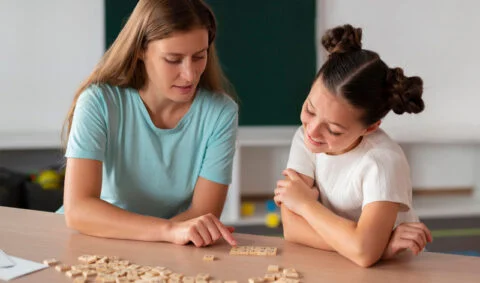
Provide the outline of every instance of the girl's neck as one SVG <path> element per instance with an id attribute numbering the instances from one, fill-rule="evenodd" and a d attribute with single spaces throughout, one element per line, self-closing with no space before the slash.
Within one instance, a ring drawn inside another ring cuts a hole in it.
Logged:
<path id="1" fill-rule="evenodd" d="M 330 155 L 334 155 L 332 156 L 339 155 L 340 155 L 348 152 L 354 149 L 360 144 L 363 139 L 363 136 L 360 136 L 359 138 L 348 147 L 345 149 L 339 152 L 331 153 L 327 152 L 324 154 Z"/>

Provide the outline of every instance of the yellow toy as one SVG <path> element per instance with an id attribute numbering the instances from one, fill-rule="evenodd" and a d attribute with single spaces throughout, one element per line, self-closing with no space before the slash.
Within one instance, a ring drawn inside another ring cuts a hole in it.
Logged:
<path id="1" fill-rule="evenodd" d="M 254 215 L 255 211 L 255 204 L 252 202 L 243 202 L 241 206 L 241 215 L 244 216 L 250 216 Z"/>
<path id="2" fill-rule="evenodd" d="M 38 183 L 43 189 L 48 190 L 57 189 L 61 188 L 62 177 L 60 175 L 57 171 L 53 170 L 44 170 L 39 173 L 36 179 L 36 183 Z"/>
<path id="3" fill-rule="evenodd" d="M 266 215 L 265 222 L 266 226 L 270 228 L 275 228 L 279 226 L 280 222 L 280 215 L 279 217 L 278 213 L 275 213 L 271 212 L 273 213 L 269 213 Z"/>

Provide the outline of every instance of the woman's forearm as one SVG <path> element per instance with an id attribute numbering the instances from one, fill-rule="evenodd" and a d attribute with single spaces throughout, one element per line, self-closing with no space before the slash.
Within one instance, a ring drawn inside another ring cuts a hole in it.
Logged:
<path id="1" fill-rule="evenodd" d="M 171 225 L 171 221 L 164 219 L 136 214 L 117 207 L 109 203 L 97 198 L 90 198 L 81 201 L 77 201 L 74 206 L 65 209 L 65 216 L 68 227 L 79 231 L 84 234 L 100 237 L 121 239 L 125 239 L 149 241 L 171 241 L 169 233 Z"/>
<path id="2" fill-rule="evenodd" d="M 215 217 L 220 218 L 220 215 L 217 215 L 217 213 L 213 213 L 211 211 L 205 210 L 195 210 L 191 208 L 190 208 L 185 211 L 169 219 L 172 221 L 177 222 L 186 221 L 194 218 L 199 217 L 206 214 L 211 213 L 215 216 Z"/>

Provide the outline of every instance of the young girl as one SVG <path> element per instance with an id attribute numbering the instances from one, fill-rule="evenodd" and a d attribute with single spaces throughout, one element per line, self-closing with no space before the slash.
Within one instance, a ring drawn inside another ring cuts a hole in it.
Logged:
<path id="1" fill-rule="evenodd" d="M 330 54 L 328 59 L 320 69 L 302 109 L 301 117 L 302 125 L 294 136 L 287 168 L 284 172 L 286 179 L 278 181 L 274 199 L 281 207 L 285 239 L 325 250 L 336 251 L 363 267 L 371 266 L 381 258 L 389 258 L 408 248 L 417 255 L 432 238 L 430 232 L 418 219 L 412 208 L 412 190 L 408 163 L 400 147 L 380 128 L 381 120 L 391 109 L 397 114 L 421 112 L 424 108 L 422 97 L 422 80 L 418 77 L 405 77 L 401 68 L 391 69 L 382 61 L 377 53 L 361 48 L 361 29 L 345 25 L 327 31 L 322 40 L 322 44 Z M 405 223 L 396 228 L 392 234 L 392 229 L 401 223 Z"/>
<path id="2" fill-rule="evenodd" d="M 211 244 L 222 237 L 235 246 L 230 227 L 226 227 L 219 221 L 230 181 L 237 129 L 237 104 L 229 97 L 225 88 L 227 83 L 222 74 L 217 58 L 214 44 L 216 25 L 213 13 L 201 0 L 140 0 L 122 31 L 77 93 L 67 118 L 68 138 L 64 206 L 58 212 L 64 212 L 68 226 L 86 234 L 102 237 L 151 241 L 164 241 L 180 244 L 192 243 L 199 247 Z"/>

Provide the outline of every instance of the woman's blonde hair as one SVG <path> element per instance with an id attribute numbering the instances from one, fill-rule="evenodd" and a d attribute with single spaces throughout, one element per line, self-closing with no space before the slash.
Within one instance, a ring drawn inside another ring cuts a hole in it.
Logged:
<path id="1" fill-rule="evenodd" d="M 169 37 L 174 32 L 185 32 L 199 27 L 208 29 L 209 45 L 206 68 L 200 79 L 199 87 L 215 92 L 222 93 L 233 97 L 233 91 L 220 66 L 214 43 L 216 32 L 216 22 L 213 12 L 202 0 L 139 0 L 128 20 L 116 39 L 111 46 L 105 53 L 90 75 L 80 86 L 76 92 L 71 106 L 68 112 L 63 129 L 63 143 L 66 147 L 71 128 L 73 116 L 77 101 L 82 92 L 92 84 L 103 83 L 116 86 L 140 89 L 145 85 L 147 77 L 144 63 L 139 59 L 141 53 L 147 46 L 149 42 Z"/>

